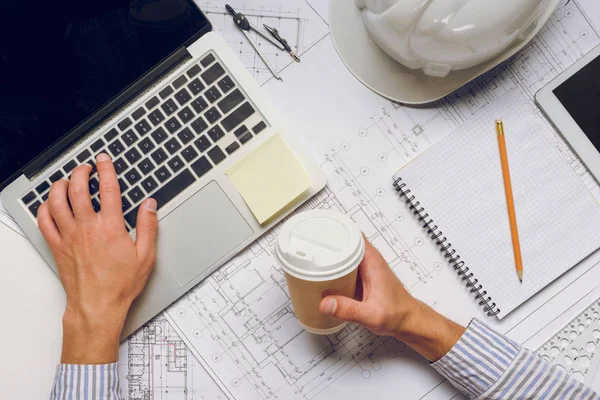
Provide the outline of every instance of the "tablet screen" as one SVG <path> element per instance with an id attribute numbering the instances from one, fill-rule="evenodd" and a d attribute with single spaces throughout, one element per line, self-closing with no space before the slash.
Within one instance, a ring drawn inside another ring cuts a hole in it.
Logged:
<path id="1" fill-rule="evenodd" d="M 553 91 L 555 95 L 593 144 L 600 152 L 600 56 L 579 71 Z"/>

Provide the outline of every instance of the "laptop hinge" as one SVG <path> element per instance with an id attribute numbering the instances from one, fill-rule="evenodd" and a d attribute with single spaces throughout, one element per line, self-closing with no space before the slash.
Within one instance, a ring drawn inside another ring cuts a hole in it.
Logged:
<path id="1" fill-rule="evenodd" d="M 185 47 L 181 47 L 117 95 L 113 99 L 91 116 L 70 131 L 53 144 L 37 157 L 26 165 L 21 172 L 29 179 L 35 176 L 51 163 L 67 149 L 77 142 L 88 133 L 99 125 L 111 115 L 118 111 L 125 106 L 133 99 L 143 92 L 155 82 L 192 57 Z"/>

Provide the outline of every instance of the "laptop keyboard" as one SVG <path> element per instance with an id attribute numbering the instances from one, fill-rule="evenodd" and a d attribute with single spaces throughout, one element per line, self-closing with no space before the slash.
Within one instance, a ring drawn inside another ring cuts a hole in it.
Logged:
<path id="1" fill-rule="evenodd" d="M 51 183 L 70 175 L 74 168 L 86 162 L 92 164 L 93 168 L 89 182 L 92 206 L 96 212 L 100 212 L 99 182 L 94 162 L 96 155 L 102 152 L 110 154 L 116 170 L 121 190 L 123 211 L 128 231 L 135 228 L 138 209 L 141 202 L 148 197 L 156 199 L 159 209 L 266 128 L 266 123 L 260 118 L 249 118 L 257 112 L 255 107 L 239 88 L 236 83 L 213 54 L 208 54 L 161 89 L 151 98 L 79 153 L 23 197 L 22 201 L 33 216 L 37 217 L 38 208 L 47 199 Z M 251 126 L 245 126 L 252 120 Z"/>

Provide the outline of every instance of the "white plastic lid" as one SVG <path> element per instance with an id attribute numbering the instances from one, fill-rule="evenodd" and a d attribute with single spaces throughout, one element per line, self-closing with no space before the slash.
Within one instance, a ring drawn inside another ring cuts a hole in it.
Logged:
<path id="1" fill-rule="evenodd" d="M 300 279 L 310 281 L 322 281 L 336 279 L 346 275 L 355 269 L 364 257 L 365 247 L 361 232 L 353 221 L 345 215 L 329 210 L 314 210 L 298 214 L 286 221 L 279 234 L 276 249 L 276 257 L 285 272 Z"/>

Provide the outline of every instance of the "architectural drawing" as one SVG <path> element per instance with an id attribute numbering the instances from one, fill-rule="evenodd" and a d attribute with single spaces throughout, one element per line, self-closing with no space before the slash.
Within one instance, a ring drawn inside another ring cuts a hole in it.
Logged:
<path id="1" fill-rule="evenodd" d="M 184 343 L 170 325 L 164 316 L 158 316 L 132 335 L 121 345 L 119 367 L 123 395 L 125 399 L 136 400 L 166 399 L 171 400 L 220 400 L 226 398 L 219 388 L 190 352 Z"/>
<path id="2" fill-rule="evenodd" d="M 365 91 L 344 71 L 329 40 L 321 40 L 307 54 L 308 65 L 292 68 L 283 75 L 287 85 L 269 82 L 265 87 L 303 130 L 306 140 L 329 177 L 328 187 L 299 210 L 319 208 L 335 209 L 351 217 L 381 252 L 410 292 L 437 309 L 460 320 L 481 315 L 464 290 L 448 290 L 453 281 L 458 288 L 458 281 L 408 211 L 402 207 L 391 186 L 391 174 L 467 120 L 476 119 L 481 107 L 493 107 L 495 100 L 507 95 L 531 101 L 536 91 L 580 57 L 600 43 L 599 36 L 574 1 L 560 6 L 542 34 L 515 58 L 430 108 L 407 108 L 384 100 Z M 311 399 L 387 397 L 368 388 L 376 386 L 387 392 L 401 390 L 405 398 L 449 399 L 456 396 L 456 391 L 429 369 L 422 360 L 400 343 L 388 338 L 379 338 L 352 324 L 334 336 L 320 337 L 305 333 L 294 319 L 284 277 L 272 254 L 278 231 L 276 227 L 169 308 L 165 313 L 195 355 L 231 399 Z M 598 196 L 598 188 L 550 125 L 546 123 L 548 139 L 553 141 L 591 191 Z M 334 73 L 337 86 L 315 98 L 297 83 L 312 79 L 314 87 L 323 87 L 331 81 Z M 309 100 L 319 103 L 308 112 L 300 105 Z M 322 128 L 323 121 L 338 121 L 337 129 Z M 325 67 L 341 69 L 327 73 Z M 289 99 L 292 91 L 298 99 Z M 359 384 L 369 379 L 369 385 Z"/>
<path id="3" fill-rule="evenodd" d="M 225 4 L 230 4 L 237 12 L 241 12 L 256 26 L 261 27 L 266 24 L 277 29 L 280 33 L 296 51 L 300 55 L 322 38 L 328 34 L 328 25 L 304 0 L 275 1 L 271 0 L 196 0 L 196 2 L 207 15 L 213 25 L 213 30 L 223 36 L 233 50 L 237 53 L 244 64 L 255 79 L 261 85 L 273 77 L 252 46 L 234 23 L 231 16 L 225 9 Z M 281 71 L 284 67 L 294 62 L 288 54 L 279 50 L 255 33 L 251 32 L 252 40 L 259 45 L 271 64 L 277 71 Z"/>

